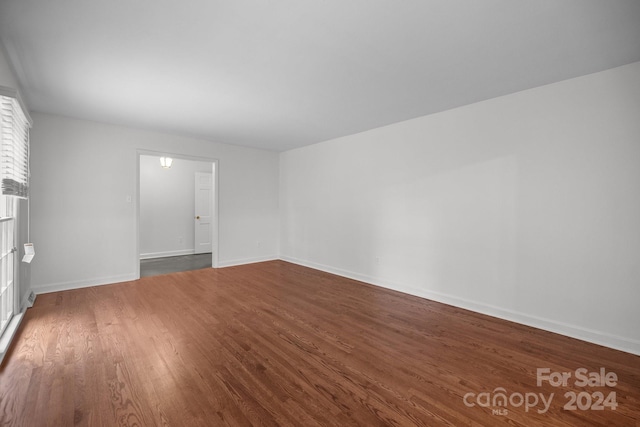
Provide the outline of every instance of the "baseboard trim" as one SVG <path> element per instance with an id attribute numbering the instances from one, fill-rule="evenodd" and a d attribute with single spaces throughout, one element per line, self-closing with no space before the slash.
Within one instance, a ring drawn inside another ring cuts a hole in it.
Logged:
<path id="1" fill-rule="evenodd" d="M 261 262 L 272 261 L 281 259 L 280 257 L 273 255 L 274 256 L 257 257 L 232 260 L 224 261 L 219 261 L 218 268 L 230 267 L 255 263 Z"/>
<path id="2" fill-rule="evenodd" d="M 88 287 L 98 286 L 118 283 L 132 281 L 137 279 L 134 274 L 127 274 L 125 275 L 121 275 L 102 277 L 70 282 L 62 282 L 37 286 L 32 286 L 32 290 L 37 294 L 41 294 L 77 289 Z"/>
<path id="3" fill-rule="evenodd" d="M 450 305 L 494 317 L 532 327 L 603 346 L 637 355 L 640 355 L 640 342 L 629 338 L 612 335 L 606 333 L 531 315 L 516 312 L 511 310 L 485 304 L 443 293 L 424 290 L 409 286 L 399 284 L 362 274 L 317 263 L 281 255 L 280 260 L 311 268 L 392 290 Z"/>
<path id="4" fill-rule="evenodd" d="M 182 249 L 184 250 L 166 251 L 161 252 L 143 253 L 138 257 L 142 260 L 147 259 L 169 257 L 177 256 L 192 255 L 195 253 L 195 249 Z"/>

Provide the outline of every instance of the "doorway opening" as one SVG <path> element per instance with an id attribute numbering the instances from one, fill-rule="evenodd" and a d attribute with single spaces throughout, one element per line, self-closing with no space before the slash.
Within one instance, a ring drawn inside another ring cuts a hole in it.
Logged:
<path id="1" fill-rule="evenodd" d="M 136 208 L 137 217 L 136 264 L 137 277 L 142 277 L 206 268 L 217 268 L 218 256 L 218 221 L 217 160 L 213 159 L 157 152 L 138 151 L 137 193 Z M 171 157 L 172 161 L 167 164 L 166 157 Z"/>

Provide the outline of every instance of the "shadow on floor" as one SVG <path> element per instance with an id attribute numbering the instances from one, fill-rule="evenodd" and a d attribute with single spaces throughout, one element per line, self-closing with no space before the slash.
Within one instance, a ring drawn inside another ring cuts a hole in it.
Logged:
<path id="1" fill-rule="evenodd" d="M 146 277 L 183 271 L 188 271 L 208 268 L 212 267 L 212 253 L 206 253 L 204 254 L 191 255 L 157 258 L 140 260 L 140 277 Z"/>

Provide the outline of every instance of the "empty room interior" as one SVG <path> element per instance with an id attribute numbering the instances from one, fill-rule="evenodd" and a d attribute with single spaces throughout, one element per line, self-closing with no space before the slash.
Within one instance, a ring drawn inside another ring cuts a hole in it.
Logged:
<path id="1" fill-rule="evenodd" d="M 633 0 L 540 0 L 536 1 L 486 0 L 171 1 L 104 2 L 1 0 L 0 5 L 0 131 L 1 139 L 0 254 L 0 426 L 640 426 L 640 2 Z"/>

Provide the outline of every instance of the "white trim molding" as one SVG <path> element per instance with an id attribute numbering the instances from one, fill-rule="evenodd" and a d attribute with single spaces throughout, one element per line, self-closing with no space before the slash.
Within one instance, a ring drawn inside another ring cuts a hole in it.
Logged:
<path id="1" fill-rule="evenodd" d="M 126 274 L 124 275 L 110 276 L 70 282 L 63 282 L 55 283 L 34 287 L 31 289 L 37 294 L 41 294 L 62 291 L 84 288 L 132 281 L 138 280 L 137 279 L 134 274 Z"/>
<path id="2" fill-rule="evenodd" d="M 10 321 L 7 327 L 4 331 L 0 337 L 0 365 L 9 349 L 11 343 L 16 332 L 25 314 L 23 310 L 22 312 L 13 316 Z"/>
<path id="3" fill-rule="evenodd" d="M 273 261 L 281 259 L 280 257 L 273 255 L 274 256 L 257 257 L 232 260 L 224 261 L 220 261 L 218 267 L 220 268 L 243 265 L 256 263 L 269 261 Z"/>

